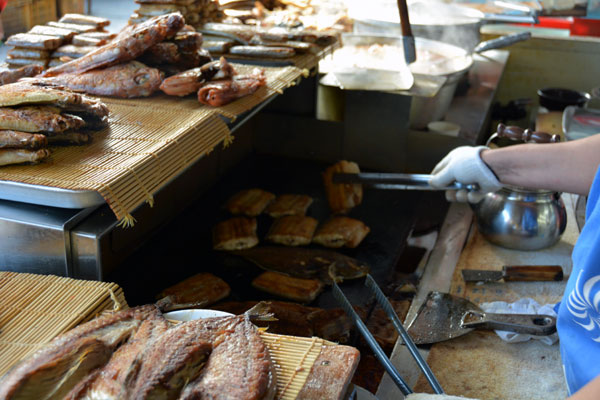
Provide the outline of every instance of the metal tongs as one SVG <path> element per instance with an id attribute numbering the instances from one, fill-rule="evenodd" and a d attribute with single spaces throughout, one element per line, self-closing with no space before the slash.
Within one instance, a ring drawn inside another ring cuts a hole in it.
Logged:
<path id="1" fill-rule="evenodd" d="M 436 190 L 456 190 L 465 189 L 469 191 L 475 191 L 479 189 L 478 184 L 463 184 L 459 182 L 454 182 L 450 185 L 443 188 L 436 188 L 428 184 L 433 175 L 425 174 L 384 173 L 364 173 L 333 173 L 332 180 L 333 183 L 347 183 L 368 185 L 373 188 L 380 189 L 411 190 L 425 190 L 429 191 Z"/>
<path id="2" fill-rule="evenodd" d="M 366 275 L 365 286 L 370 289 L 374 295 L 377 302 L 382 308 L 391 320 L 396 330 L 423 373 L 436 394 L 444 394 L 443 389 L 426 362 L 422 357 L 411 338 L 403 326 L 398 316 L 386 297 L 370 274 Z M 352 320 L 374 353 L 379 362 L 383 365 L 386 371 L 403 394 L 406 396 L 413 393 L 412 389 L 408 386 L 392 363 L 388 358 L 359 316 L 353 308 L 351 304 L 335 281 L 333 284 L 333 295 L 346 313 Z"/>

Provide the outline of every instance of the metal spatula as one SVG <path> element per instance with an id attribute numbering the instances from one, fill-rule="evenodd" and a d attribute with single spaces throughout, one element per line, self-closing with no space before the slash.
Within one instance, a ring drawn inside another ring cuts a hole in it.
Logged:
<path id="1" fill-rule="evenodd" d="M 501 314 L 487 313 L 473 303 L 463 298 L 440 292 L 430 292 L 426 300 L 420 309 L 417 316 L 408 328 L 408 332 L 415 344 L 424 344 L 440 342 L 464 335 L 475 329 L 486 329 L 499 330 L 543 336 L 556 332 L 556 321 L 554 317 L 547 315 L 519 314 Z"/>

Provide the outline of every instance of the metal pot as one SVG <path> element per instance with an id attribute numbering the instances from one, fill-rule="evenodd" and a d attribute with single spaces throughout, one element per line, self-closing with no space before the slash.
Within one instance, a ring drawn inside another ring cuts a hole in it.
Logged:
<path id="1" fill-rule="evenodd" d="M 545 190 L 535 190 L 511 186 L 507 186 L 494 193 L 488 193 L 481 202 L 472 205 L 476 218 L 476 222 L 479 230 L 486 239 L 493 243 L 506 248 L 522 250 L 536 250 L 548 247 L 556 243 L 566 228 L 567 217 L 566 209 L 559 193 Z M 533 132 L 516 127 L 506 127 L 500 124 L 495 135 L 488 140 L 488 145 L 498 138 L 504 138 L 526 142 L 548 143 L 560 140 L 557 135 L 551 135 L 539 132 Z"/>

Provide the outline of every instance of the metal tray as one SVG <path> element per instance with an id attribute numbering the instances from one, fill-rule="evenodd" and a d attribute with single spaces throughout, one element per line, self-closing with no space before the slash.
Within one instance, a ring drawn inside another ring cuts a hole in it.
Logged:
<path id="1" fill-rule="evenodd" d="M 104 198 L 97 192 L 89 190 L 72 190 L 46 186 L 28 184 L 9 181 L 0 181 L 0 199 L 54 207 L 81 209 L 100 205 L 105 203 Z"/>

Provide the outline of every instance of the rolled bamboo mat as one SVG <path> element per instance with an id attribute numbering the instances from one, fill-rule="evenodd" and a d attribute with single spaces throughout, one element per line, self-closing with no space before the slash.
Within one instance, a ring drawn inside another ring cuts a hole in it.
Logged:
<path id="1" fill-rule="evenodd" d="M 79 280 L 49 275 L 40 275 L 0 271 L 0 376 L 6 372 L 10 367 L 36 350 L 45 343 L 81 323 L 91 319 L 103 311 L 128 307 L 122 289 L 113 283 Z"/>
<path id="2" fill-rule="evenodd" d="M 146 201 L 152 206 L 154 202 L 153 196 L 158 190 L 197 160 L 210 152 L 222 142 L 226 145 L 231 142 L 230 130 L 221 115 L 232 119 L 262 102 L 296 82 L 303 72 L 295 67 L 275 68 L 265 68 L 267 85 L 253 94 L 222 107 L 211 107 L 200 104 L 194 94 L 183 98 L 159 94 L 141 99 L 115 99 L 103 98 L 110 111 L 109 126 L 95 134 L 91 144 L 82 146 L 53 147 L 51 160 L 35 165 L 14 165 L 0 168 L 0 180 L 75 190 L 89 190 L 99 192 L 107 202 L 119 221 L 127 225 L 135 223 L 130 213 Z M 249 73 L 254 67 L 242 65 L 235 67 L 240 73 Z"/>
<path id="3" fill-rule="evenodd" d="M 321 349 L 325 342 L 324 340 L 316 337 L 308 338 L 273 334 L 261 331 L 261 337 L 269 349 L 272 360 L 276 363 L 277 377 L 277 391 L 276 398 L 282 400 L 294 400 L 298 396 L 308 377 L 312 367 L 315 361 L 321 352 Z"/>

